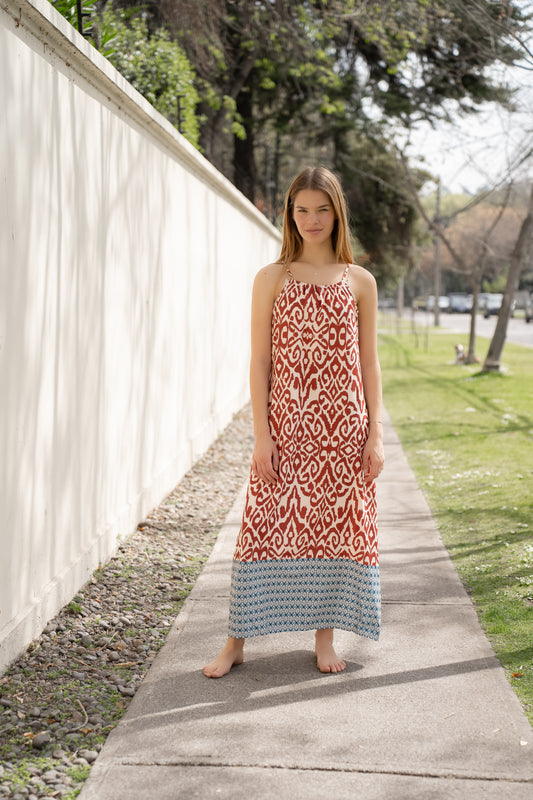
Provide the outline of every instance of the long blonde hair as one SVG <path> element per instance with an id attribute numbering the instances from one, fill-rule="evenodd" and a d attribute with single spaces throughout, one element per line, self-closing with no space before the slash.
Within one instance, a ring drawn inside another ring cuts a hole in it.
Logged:
<path id="1" fill-rule="evenodd" d="M 310 167 L 306 168 L 295 177 L 289 188 L 286 198 L 283 222 L 282 247 L 278 262 L 287 265 L 298 259 L 303 249 L 303 243 L 293 218 L 295 198 L 300 191 L 305 189 L 320 190 L 327 194 L 333 207 L 336 218 L 331 238 L 334 251 L 338 263 L 353 263 L 353 255 L 350 240 L 346 202 L 339 179 L 326 167 L 320 166 L 314 168 Z"/>

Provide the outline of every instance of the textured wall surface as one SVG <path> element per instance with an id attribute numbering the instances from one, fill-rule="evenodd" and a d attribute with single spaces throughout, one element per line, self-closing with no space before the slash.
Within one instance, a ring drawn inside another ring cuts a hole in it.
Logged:
<path id="1" fill-rule="evenodd" d="M 10 662 L 115 550 L 119 536 L 129 534 L 149 509 L 158 504 L 247 398 L 250 287 L 256 270 L 279 253 L 279 236 L 262 215 L 223 178 L 44 0 L 0 0 L 0 94 L 4 119 L 0 127 L 0 570 L 0 669 Z"/>

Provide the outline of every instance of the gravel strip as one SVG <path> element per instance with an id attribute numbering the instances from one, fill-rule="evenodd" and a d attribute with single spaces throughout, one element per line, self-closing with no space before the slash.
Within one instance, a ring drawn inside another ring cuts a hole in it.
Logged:
<path id="1" fill-rule="evenodd" d="M 0 797 L 25 800 L 55 797 L 67 800 L 76 797 L 110 730 L 117 724 L 167 635 L 182 604 L 192 588 L 212 548 L 218 532 L 238 492 L 248 476 L 253 443 L 250 405 L 240 411 L 203 457 L 199 459 L 174 490 L 120 546 L 115 558 L 95 571 L 92 578 L 0 679 Z"/>

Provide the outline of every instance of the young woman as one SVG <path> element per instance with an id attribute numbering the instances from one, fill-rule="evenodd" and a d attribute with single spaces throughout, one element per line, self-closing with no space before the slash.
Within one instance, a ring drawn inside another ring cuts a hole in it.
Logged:
<path id="1" fill-rule="evenodd" d="M 233 562 L 228 639 L 219 655 L 202 669 L 207 677 L 218 678 L 243 661 L 244 638 L 282 631 L 315 630 L 315 651 L 319 671 L 327 673 L 340 673 L 346 665 L 333 648 L 333 630 L 339 627 L 377 640 L 380 627 L 380 594 L 376 521 L 375 480 L 383 468 L 381 377 L 377 351 L 377 293 L 375 280 L 367 270 L 352 264 L 346 206 L 340 184 L 334 174 L 323 167 L 305 169 L 292 182 L 286 199 L 280 260 L 261 269 L 255 278 L 252 301 L 250 381 L 255 440 L 247 497 Z"/>

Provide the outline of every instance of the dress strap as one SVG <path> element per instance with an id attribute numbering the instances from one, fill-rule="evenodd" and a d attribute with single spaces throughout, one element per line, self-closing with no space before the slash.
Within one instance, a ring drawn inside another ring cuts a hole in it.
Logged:
<path id="1" fill-rule="evenodd" d="M 346 265 L 342 278 L 343 282 L 347 278 L 350 266 L 350 264 L 346 264 Z"/>
<path id="2" fill-rule="evenodd" d="M 286 265 L 286 271 L 290 279 L 294 280 L 294 277 L 290 268 L 289 265 Z"/>

